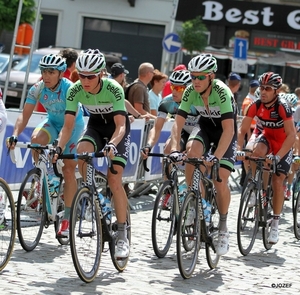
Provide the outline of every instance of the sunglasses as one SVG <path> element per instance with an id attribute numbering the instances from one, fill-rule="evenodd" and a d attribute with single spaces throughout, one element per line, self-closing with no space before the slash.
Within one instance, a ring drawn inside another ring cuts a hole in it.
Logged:
<path id="1" fill-rule="evenodd" d="M 175 90 L 179 92 L 183 92 L 186 88 L 186 86 L 180 86 L 171 84 L 170 87 L 170 88 L 172 91 Z"/>
<path id="2" fill-rule="evenodd" d="M 261 86 L 259 87 L 261 91 L 266 90 L 268 92 L 270 92 L 277 89 L 271 86 Z"/>
<path id="3" fill-rule="evenodd" d="M 84 79 L 92 80 L 96 78 L 96 77 L 100 75 L 101 72 L 96 73 L 98 74 L 86 75 L 83 74 L 79 73 L 78 72 L 79 78 Z"/>
<path id="4" fill-rule="evenodd" d="M 206 79 L 207 77 L 207 76 L 211 75 L 211 73 L 207 73 L 209 74 L 196 76 L 191 74 L 190 75 L 190 76 L 192 80 L 196 80 L 197 79 L 202 81 Z"/>

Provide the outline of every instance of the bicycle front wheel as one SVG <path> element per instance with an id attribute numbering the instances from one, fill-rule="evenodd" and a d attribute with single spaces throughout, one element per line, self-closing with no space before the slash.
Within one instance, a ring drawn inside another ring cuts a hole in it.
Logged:
<path id="1" fill-rule="evenodd" d="M 198 259 L 198 255 L 200 248 L 200 242 L 201 228 L 200 224 L 201 220 L 198 219 L 198 200 L 194 192 L 189 192 L 186 196 L 183 204 L 181 208 L 178 220 L 177 235 L 177 260 L 179 269 L 182 277 L 186 279 L 191 277 L 194 271 Z"/>
<path id="2" fill-rule="evenodd" d="M 292 190 L 292 204 L 293 214 L 295 213 L 296 203 L 298 196 L 300 185 L 300 172 L 297 171 L 297 172 L 293 181 Z"/>
<path id="3" fill-rule="evenodd" d="M 249 183 L 241 197 L 240 202 L 238 215 L 237 226 L 237 237 L 238 247 L 241 254 L 245 256 L 249 254 L 254 244 L 258 228 L 259 206 L 257 198 L 257 191 L 254 183 Z"/>
<path id="4" fill-rule="evenodd" d="M 269 198 L 263 210 L 264 210 L 265 218 L 265 224 L 262 229 L 262 237 L 264 246 L 266 250 L 272 249 L 271 248 L 273 244 L 270 244 L 268 241 L 269 235 L 270 235 L 272 219 L 273 219 L 272 199 L 272 190 L 270 190 L 269 197 Z"/>
<path id="5" fill-rule="evenodd" d="M 211 241 L 210 243 L 205 243 L 206 253 L 206 257 L 208 265 L 211 269 L 214 269 L 217 265 L 219 261 L 220 257 L 216 252 L 214 245 L 218 238 L 219 228 L 218 229 L 220 217 L 215 197 L 213 197 L 212 200 L 209 200 L 211 204 L 211 221 L 208 227 L 207 228 L 207 232 Z"/>
<path id="6" fill-rule="evenodd" d="M 168 252 L 170 248 L 173 239 L 175 223 L 176 216 L 174 211 L 175 205 L 174 195 L 173 188 L 170 181 L 165 181 L 161 186 L 158 192 L 154 205 L 152 216 L 152 242 L 153 248 L 155 253 L 158 258 L 163 258 Z"/>
<path id="7" fill-rule="evenodd" d="M 99 205 L 97 201 L 93 203 L 93 197 L 89 189 L 85 187 L 78 190 L 74 197 L 71 208 L 70 223 L 70 244 L 73 263 L 77 273 L 81 280 L 88 283 L 93 281 L 97 274 L 100 264 L 102 249 L 102 230 Z"/>
<path id="8" fill-rule="evenodd" d="M 21 185 L 18 196 L 17 209 L 17 228 L 18 236 L 20 243 L 24 250 L 28 251 L 32 251 L 38 244 L 40 240 L 42 233 L 45 221 L 45 192 L 45 188 L 43 185 L 42 193 L 41 197 L 39 194 L 41 182 L 42 182 L 40 169 L 36 168 L 32 168 L 26 175 Z"/>
<path id="9" fill-rule="evenodd" d="M 0 201 L 2 205 L 0 216 L 0 271 L 2 271 L 5 267 L 9 261 L 13 251 L 15 238 L 16 228 L 16 220 L 14 200 L 12 193 L 8 185 L 4 179 L 0 178 Z"/>
<path id="10" fill-rule="evenodd" d="M 294 232 L 295 236 L 299 241 L 300 239 L 300 192 L 298 192 L 295 204 L 294 212 L 294 216 L 293 220 Z"/>

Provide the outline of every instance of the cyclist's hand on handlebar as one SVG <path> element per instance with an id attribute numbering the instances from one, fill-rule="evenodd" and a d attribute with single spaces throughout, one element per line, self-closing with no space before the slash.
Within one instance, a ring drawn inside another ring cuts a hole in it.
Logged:
<path id="1" fill-rule="evenodd" d="M 243 151 L 237 151 L 236 154 L 236 160 L 241 161 L 245 160 L 246 153 Z"/>
<path id="2" fill-rule="evenodd" d="M 52 163 L 58 162 L 59 161 L 58 158 L 63 152 L 61 147 L 59 146 L 54 147 L 56 148 L 51 149 L 49 154 L 52 156 Z"/>
<path id="3" fill-rule="evenodd" d="M 6 140 L 6 145 L 8 149 L 14 149 L 16 144 L 18 141 L 18 137 L 14 135 L 10 136 L 12 137 L 7 137 Z"/>
<path id="4" fill-rule="evenodd" d="M 110 157 L 112 160 L 114 157 L 118 152 L 117 148 L 116 147 L 113 143 L 108 143 L 108 145 L 107 143 L 103 149 L 103 151 L 105 155 Z"/>
<path id="5" fill-rule="evenodd" d="M 275 160 L 275 165 L 276 165 L 280 162 L 281 158 L 279 155 L 276 155 L 270 154 L 266 156 L 266 161 L 269 165 L 270 164 L 274 163 Z"/>
<path id="6" fill-rule="evenodd" d="M 148 158 L 148 155 L 151 151 L 152 147 L 148 144 L 146 146 L 141 149 L 141 154 L 143 158 L 144 159 Z"/>
<path id="7" fill-rule="evenodd" d="M 177 163 L 175 162 L 179 162 L 183 161 L 184 157 L 184 154 L 178 151 L 174 151 L 170 153 L 169 158 L 172 160 L 170 161 Z"/>
<path id="8" fill-rule="evenodd" d="M 203 160 L 204 160 L 204 164 L 207 166 L 211 166 L 217 162 L 219 162 L 219 160 L 216 156 L 212 154 L 209 154 L 205 156 Z"/>

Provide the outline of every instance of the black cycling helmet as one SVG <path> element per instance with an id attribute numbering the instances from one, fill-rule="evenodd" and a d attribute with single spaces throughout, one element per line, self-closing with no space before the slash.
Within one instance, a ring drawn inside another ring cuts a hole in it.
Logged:
<path id="1" fill-rule="evenodd" d="M 282 83 L 282 79 L 280 75 L 273 72 L 267 72 L 263 74 L 259 77 L 259 82 L 260 86 L 263 85 L 269 85 L 275 88 L 275 89 L 279 89 L 281 87 Z"/>

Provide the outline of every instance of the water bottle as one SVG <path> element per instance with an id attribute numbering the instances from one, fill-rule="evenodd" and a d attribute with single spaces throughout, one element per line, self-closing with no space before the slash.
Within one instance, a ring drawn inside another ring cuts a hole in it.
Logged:
<path id="1" fill-rule="evenodd" d="M 5 194 L 2 188 L 0 186 L 0 226 L 3 223 L 5 215 L 6 202 L 5 201 Z"/>
<path id="2" fill-rule="evenodd" d="M 206 225 L 207 226 L 209 226 L 210 222 L 211 214 L 211 204 L 203 198 L 202 199 L 203 213 Z"/>
<path id="3" fill-rule="evenodd" d="M 50 191 L 50 196 L 52 196 L 54 195 L 56 191 L 55 189 L 59 186 L 60 180 L 60 178 L 56 176 L 53 169 L 53 165 L 51 164 L 50 164 L 47 170 L 48 174 L 49 187 Z"/>
<path id="4" fill-rule="evenodd" d="M 187 187 L 186 183 L 185 183 L 181 185 L 180 184 L 178 188 L 179 198 L 179 204 L 182 204 L 184 200 L 185 196 L 187 192 L 188 187 Z"/>
<path id="5" fill-rule="evenodd" d="M 109 224 L 110 224 L 111 220 L 111 203 L 109 199 L 105 197 L 99 192 L 98 195 L 99 201 L 101 208 L 102 213 L 106 220 L 106 223 Z"/>

